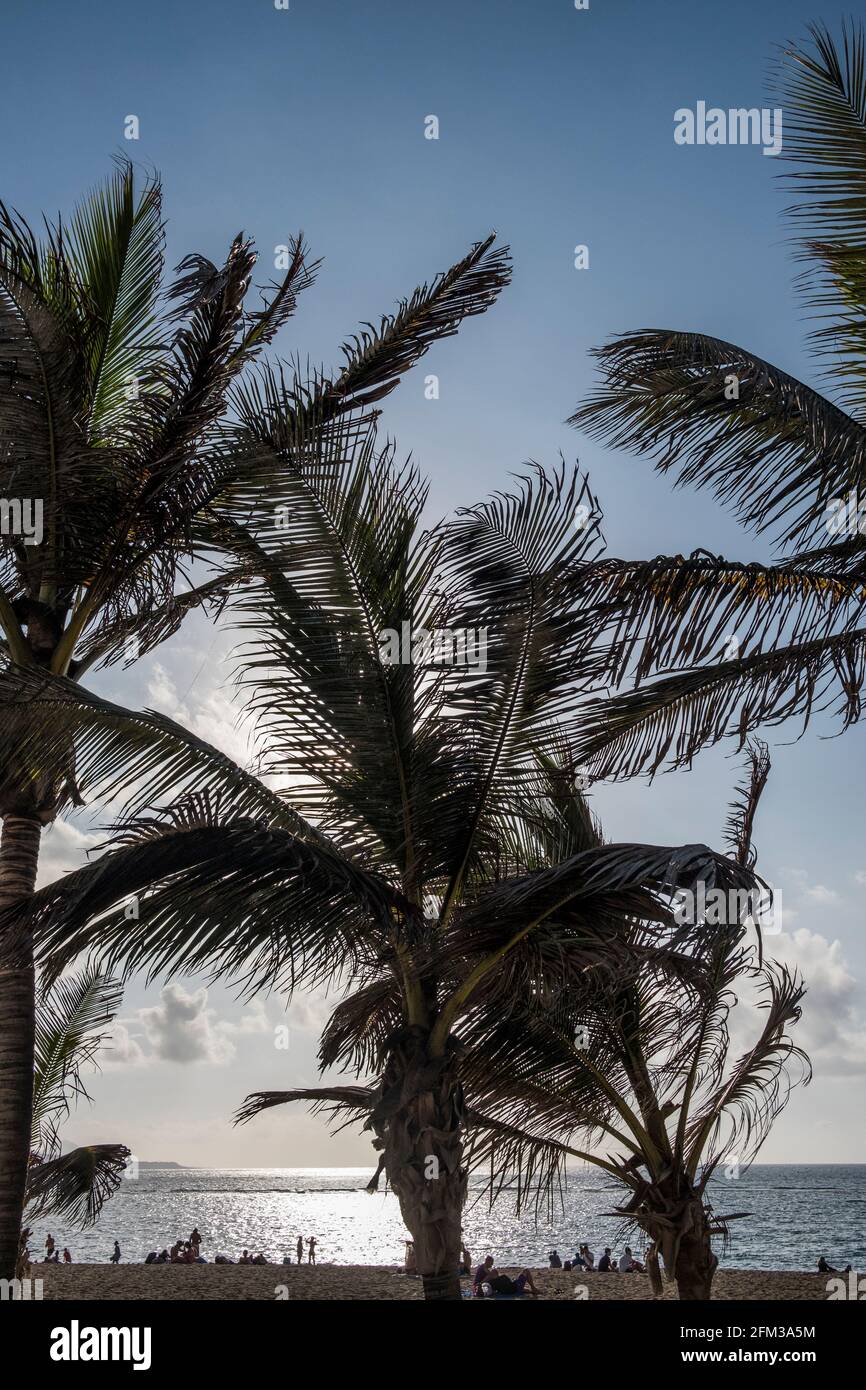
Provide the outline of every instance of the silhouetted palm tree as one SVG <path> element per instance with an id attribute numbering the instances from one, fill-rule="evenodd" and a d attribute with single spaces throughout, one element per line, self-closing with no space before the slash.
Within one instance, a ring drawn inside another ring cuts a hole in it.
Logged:
<path id="1" fill-rule="evenodd" d="M 584 602 L 599 546 L 598 515 L 586 486 L 568 470 L 530 472 L 515 488 L 421 533 L 422 488 L 416 475 L 374 450 L 371 438 L 338 462 L 294 455 L 288 510 L 247 538 L 261 578 L 237 593 L 231 610 L 250 632 L 241 668 L 261 739 L 262 783 L 202 745 L 193 772 L 196 790 L 167 817 L 134 815 L 104 857 L 36 894 L 25 920 L 55 971 L 82 951 L 96 949 L 107 968 L 148 966 L 151 974 L 208 969 L 241 976 L 249 991 L 352 980 L 353 992 L 336 1013 L 323 1044 L 323 1062 L 367 1066 L 379 1080 L 372 1120 L 388 1178 L 398 1195 L 429 1298 L 460 1296 L 457 1271 L 467 1170 L 462 1151 L 466 1124 L 459 1028 L 480 1007 L 508 1010 L 531 990 L 547 992 L 628 959 L 623 918 L 638 915 L 650 940 L 656 923 L 668 920 L 670 887 L 702 880 L 727 887 L 751 885 L 751 874 L 702 846 L 600 845 L 577 835 L 570 849 L 541 859 L 521 841 L 521 809 L 563 738 L 558 731 L 603 669 L 606 612 Z M 163 761 L 154 775 L 151 750 L 117 738 L 77 691 L 62 700 L 30 690 L 42 753 L 74 736 L 81 778 L 143 779 L 133 804 L 147 806 L 152 782 L 178 783 L 171 721 L 147 718 L 164 732 Z M 284 449 L 276 416 L 256 405 L 251 417 L 275 449 Z M 126 916 L 121 903 L 137 894 L 137 912 Z"/>
<path id="2" fill-rule="evenodd" d="M 299 235 L 285 248 L 285 272 L 253 309 L 246 308 L 256 256 L 249 240 L 236 236 L 221 267 L 196 254 L 182 260 L 175 280 L 162 292 L 163 231 L 159 185 L 152 181 L 136 194 L 131 166 L 122 164 L 112 180 L 92 194 L 65 224 L 47 225 L 41 242 L 21 218 L 0 205 L 0 616 L 0 668 L 8 680 L 0 771 L 0 909 L 25 900 L 33 890 L 42 828 L 82 796 L 74 737 L 40 747 L 39 732 L 46 707 L 31 704 L 32 680 L 62 701 L 93 667 L 134 659 L 167 638 L 194 608 L 215 611 L 256 560 L 245 543 L 245 523 L 261 498 L 267 506 L 284 492 L 285 457 L 261 440 L 260 421 L 241 419 L 258 383 L 239 379 L 285 323 L 317 272 Z M 335 375 L 289 368 L 263 373 L 272 423 L 290 457 L 316 448 L 334 458 L 371 424 L 377 403 L 437 338 L 453 333 L 464 319 L 487 308 L 510 276 L 507 254 L 487 239 L 447 272 L 342 346 L 345 364 Z M 30 934 L 12 924 L 0 940 L 0 1054 L 5 1082 L 0 1091 L 0 1278 L 12 1274 L 28 1162 L 34 1033 L 34 980 Z M 83 696 L 93 719 L 163 758 L 165 730 L 92 696 Z M 165 784 L 192 748 L 176 725 Z M 41 504 L 41 525 L 23 529 L 23 507 Z M 114 766 L 123 781 L 122 755 Z"/>
<path id="3" fill-rule="evenodd" d="M 862 26 L 844 24 L 839 46 L 823 25 L 811 26 L 812 43 L 784 51 L 780 80 L 785 122 L 783 156 L 799 165 L 790 180 L 799 197 L 792 209 L 806 267 L 802 282 L 821 321 L 811 340 L 819 357 L 833 359 L 826 370 L 834 395 L 829 398 L 745 349 L 705 334 L 649 328 L 623 335 L 598 351 L 603 381 L 570 422 L 611 444 L 654 457 L 659 471 L 674 473 L 678 484 L 707 488 L 749 528 L 774 532 L 783 557 L 771 564 L 733 562 L 704 551 L 631 563 L 612 561 L 599 577 L 600 591 L 620 603 L 620 630 L 610 665 L 613 684 L 636 678 L 636 692 L 613 697 L 588 711 L 580 751 L 599 776 L 628 775 L 688 764 L 701 747 L 731 734 L 743 741 L 752 729 L 829 707 L 840 714 L 844 726 L 860 718 L 866 655 L 866 122 L 866 46 Z"/>
<path id="4" fill-rule="evenodd" d="M 799 1018 L 804 986 L 786 967 L 765 960 L 731 905 L 714 920 L 696 921 L 693 940 L 686 940 L 675 918 L 668 938 L 648 936 L 643 923 L 622 924 L 633 964 L 596 988 L 567 989 L 549 1000 L 530 998 L 510 1013 L 479 1012 L 460 1038 L 466 1053 L 466 1084 L 479 1110 L 506 1127 L 523 1131 L 523 1143 L 540 1154 L 546 1141 L 608 1174 L 628 1193 L 614 1213 L 650 1237 L 647 1265 L 655 1294 L 661 1295 L 660 1255 L 668 1279 L 676 1281 L 680 1299 L 709 1299 L 717 1263 L 712 1238 L 729 1236 L 728 1223 L 749 1213 L 713 1211 L 707 1184 L 722 1162 L 738 1178 L 755 1156 L 788 1097 L 792 1080 L 809 1079 L 808 1060 L 788 1035 Z M 749 748 L 748 775 L 728 823 L 727 837 L 734 864 L 753 867 L 752 824 L 770 766 L 765 744 Z M 765 1013 L 762 1026 L 741 1055 L 730 1058 L 729 1012 L 752 993 Z M 562 808 L 551 805 L 538 815 L 549 836 L 563 819 Z M 790 1066 L 800 1064 L 801 1076 L 792 1078 Z"/>

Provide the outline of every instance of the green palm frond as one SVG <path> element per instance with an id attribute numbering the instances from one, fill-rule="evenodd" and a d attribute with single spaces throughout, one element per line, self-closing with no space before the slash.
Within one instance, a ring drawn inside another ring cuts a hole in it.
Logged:
<path id="1" fill-rule="evenodd" d="M 93 191 L 73 213 L 65 232 L 65 245 L 71 268 L 83 290 L 82 305 L 88 316 L 82 327 L 87 346 L 88 435 L 93 442 L 106 442 L 117 435 L 140 383 L 148 377 L 162 348 L 158 324 L 158 297 L 163 267 L 164 229 L 159 181 L 150 180 L 136 193 L 133 166 L 123 160 L 112 178 Z"/>
<path id="2" fill-rule="evenodd" d="M 122 998 L 122 985 L 90 963 L 77 974 L 59 979 L 37 1000 L 33 1113 L 31 1148 L 43 1158 L 57 1148 L 57 1128 L 76 1100 L 87 1096 L 81 1072 L 103 1045 Z"/>
<path id="3" fill-rule="evenodd" d="M 255 535 L 227 519 L 221 532 L 222 542 L 257 578 L 239 589 L 228 611 L 238 629 L 252 635 L 239 654 L 250 709 L 256 718 L 267 770 L 280 778 L 311 813 L 344 821 L 363 839 L 377 842 L 384 861 L 404 869 L 411 852 L 407 756 L 417 675 L 411 667 L 384 663 L 380 648 L 381 632 L 425 615 L 424 587 L 432 568 L 423 546 L 412 548 L 426 494 L 414 469 L 395 465 L 393 448 L 377 451 L 372 429 L 358 442 L 352 420 L 316 434 L 306 449 L 274 442 L 285 462 L 276 514 L 258 525 Z"/>
<path id="4" fill-rule="evenodd" d="M 862 24 L 842 20 L 840 42 L 835 41 L 826 24 L 809 25 L 810 44 L 792 44 L 782 52 L 774 84 L 784 105 L 785 132 L 782 157 L 798 166 L 785 180 L 797 199 L 788 210 L 799 242 L 799 258 L 807 265 L 800 282 L 820 322 L 810 339 L 818 354 L 828 359 L 826 375 L 834 380 L 847 407 L 860 413 L 866 405 L 866 203 L 862 191 L 866 174 L 866 39 Z"/>

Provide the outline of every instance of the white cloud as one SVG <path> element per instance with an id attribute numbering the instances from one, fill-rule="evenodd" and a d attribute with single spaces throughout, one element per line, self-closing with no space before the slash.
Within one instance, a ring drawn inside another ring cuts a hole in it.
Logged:
<path id="1" fill-rule="evenodd" d="M 42 836 L 37 887 L 50 883 L 67 872 L 81 867 L 88 862 L 87 854 L 106 837 L 84 832 L 68 821 L 58 820 L 46 829 Z"/>
<path id="2" fill-rule="evenodd" d="M 816 1080 L 866 1075 L 866 1018 L 863 1014 L 858 983 L 844 958 L 841 943 L 803 927 L 764 940 L 765 953 L 799 972 L 806 986 L 801 1018 L 791 1031 L 792 1040 L 808 1053 Z M 741 1000 L 732 1022 L 732 1052 L 738 1052 L 751 1044 L 765 1017 L 751 999 Z"/>
<path id="3" fill-rule="evenodd" d="M 201 1061 L 224 1066 L 234 1058 L 236 1049 L 229 1035 L 230 1029 L 216 1021 L 214 1010 L 207 1008 L 208 992 L 204 986 L 189 995 L 180 984 L 170 983 L 161 990 L 161 1004 L 138 1010 L 137 1021 L 142 1027 L 154 1058 L 184 1064 Z"/>
<path id="4" fill-rule="evenodd" d="M 138 1041 L 132 1036 L 124 1023 L 116 1021 L 113 1025 L 103 1047 L 99 1053 L 99 1064 L 103 1069 L 117 1067 L 142 1065 L 146 1060 L 145 1054 Z"/>
<path id="5" fill-rule="evenodd" d="M 170 983 L 161 990 L 159 1004 L 138 1009 L 134 1014 L 113 1024 L 107 1049 L 99 1054 L 99 1065 L 107 1068 L 165 1061 L 186 1065 L 198 1062 L 222 1066 L 234 1061 L 237 1053 L 236 1039 L 271 1034 L 273 1027 L 263 1000 L 256 999 L 245 1005 L 238 1021 L 219 1018 L 215 1010 L 208 1006 L 208 991 L 204 986 L 190 993 L 177 983 Z"/>

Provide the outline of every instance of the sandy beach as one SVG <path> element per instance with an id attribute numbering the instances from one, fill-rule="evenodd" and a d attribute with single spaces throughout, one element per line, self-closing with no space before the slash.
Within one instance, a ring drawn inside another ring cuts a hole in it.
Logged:
<path id="1" fill-rule="evenodd" d="M 252 1300 L 357 1301 L 421 1300 L 421 1280 L 407 1277 L 397 1267 L 324 1265 L 313 1267 L 199 1265 L 195 1266 L 82 1264 L 70 1266 L 31 1266 L 31 1277 L 44 1280 L 43 1299 L 52 1301 L 149 1300 L 235 1301 Z M 826 1300 L 828 1276 L 815 1273 L 742 1270 L 725 1270 L 717 1275 L 713 1291 L 715 1300 Z M 589 1300 L 651 1300 L 649 1280 L 643 1275 L 594 1274 L 580 1278 L 578 1274 L 546 1270 L 533 1273 L 542 1299 L 575 1299 L 576 1284 L 586 1285 Z M 665 1299 L 677 1300 L 675 1285 L 665 1288 Z"/>

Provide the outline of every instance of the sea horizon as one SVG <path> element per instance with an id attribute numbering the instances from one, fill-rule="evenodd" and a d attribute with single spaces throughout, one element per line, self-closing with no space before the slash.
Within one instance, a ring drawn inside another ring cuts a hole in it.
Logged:
<path id="1" fill-rule="evenodd" d="M 117 1238 L 124 1262 L 140 1264 L 151 1250 L 161 1251 L 198 1228 L 202 1236 L 202 1253 L 210 1263 L 218 1253 L 236 1261 L 244 1248 L 278 1265 L 287 1254 L 294 1258 L 297 1237 L 316 1236 L 318 1262 L 342 1265 L 402 1265 L 408 1237 L 395 1194 L 383 1187 L 373 1195 L 365 1190 L 374 1166 L 169 1167 L 175 1160 L 139 1160 L 139 1175 L 124 1181 L 93 1227 L 80 1232 L 52 1220 L 36 1222 L 30 1242 L 31 1255 L 41 1261 L 49 1230 L 61 1250 L 68 1245 L 75 1262 L 100 1263 L 108 1261 Z M 866 1267 L 866 1164 L 828 1164 L 754 1164 L 738 1176 L 716 1177 L 707 1190 L 713 1209 L 721 1214 L 748 1209 L 752 1216 L 732 1223 L 730 1243 L 714 1242 L 721 1269 L 810 1270 L 822 1254 L 833 1264 Z M 464 1220 L 464 1240 L 473 1258 L 492 1253 L 499 1264 L 545 1268 L 552 1248 L 567 1260 L 584 1240 L 598 1253 L 608 1244 L 617 1256 L 628 1242 L 638 1257 L 645 1239 L 612 1211 L 620 1196 L 606 1176 L 586 1165 L 569 1169 L 561 1191 L 536 1208 L 533 1192 L 518 1214 L 513 1187 L 503 1191 L 491 1208 L 482 1175 L 473 1175 Z"/>

